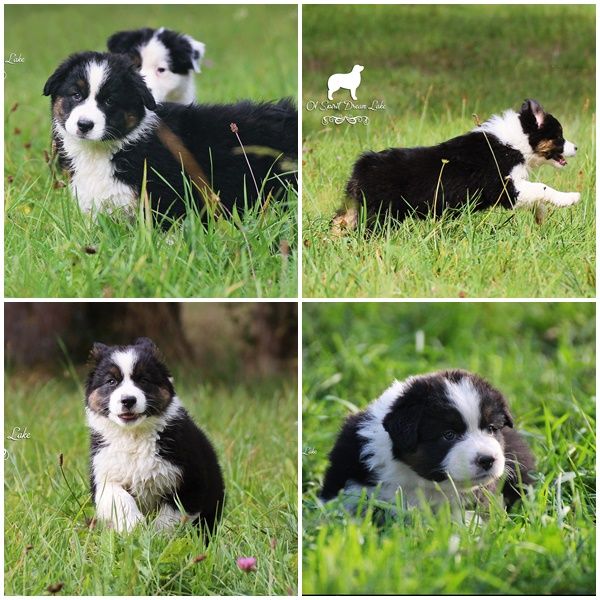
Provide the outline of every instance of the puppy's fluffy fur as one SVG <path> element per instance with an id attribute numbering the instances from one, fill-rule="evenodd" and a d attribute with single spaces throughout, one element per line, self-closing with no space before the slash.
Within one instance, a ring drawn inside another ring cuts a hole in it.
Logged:
<path id="1" fill-rule="evenodd" d="M 523 438 L 513 430 L 513 419 L 503 395 L 483 379 L 466 371 L 454 370 L 413 377 L 401 382 L 397 381 L 363 411 L 348 417 L 329 456 L 329 463 L 320 497 L 324 500 L 330 500 L 342 492 L 348 506 L 355 504 L 363 488 L 370 494 L 378 493 L 378 498 L 394 503 L 397 492 L 401 494 L 406 505 L 416 505 L 422 500 L 435 504 L 447 499 L 453 502 L 458 500 L 456 493 L 475 497 L 482 488 L 493 489 L 502 482 L 504 499 L 509 507 L 522 494 L 522 486 L 531 482 L 529 471 L 534 467 L 534 460 Z"/>
<path id="2" fill-rule="evenodd" d="M 510 208 L 546 203 L 561 207 L 569 206 L 579 201 L 581 194 L 574 192 L 560 192 L 544 184 L 529 181 L 530 170 L 545 163 L 561 169 L 567 164 L 565 157 L 575 156 L 576 145 L 564 139 L 561 123 L 534 100 L 526 100 L 518 113 L 510 109 L 499 116 L 494 116 L 471 132 L 431 147 L 393 148 L 379 152 L 366 152 L 356 162 L 346 188 L 347 202 L 334 218 L 333 225 L 336 231 L 355 228 L 361 209 L 366 209 L 366 220 L 369 227 L 389 216 L 396 220 L 402 220 L 411 214 L 421 219 L 429 215 L 440 216 L 444 210 L 460 209 L 470 202 L 476 210 L 499 206 Z"/>
<path id="3" fill-rule="evenodd" d="M 130 531 L 148 515 L 155 514 L 155 525 L 160 528 L 170 527 L 182 521 L 183 516 L 200 524 L 207 534 L 212 532 L 222 512 L 224 496 L 224 485 L 216 454 L 206 435 L 197 427 L 177 397 L 169 372 L 159 356 L 156 346 L 148 338 L 140 338 L 130 346 L 108 346 L 98 343 L 94 345 L 91 354 L 92 366 L 86 382 L 86 414 L 91 437 L 91 490 L 98 518 L 121 531 Z"/>

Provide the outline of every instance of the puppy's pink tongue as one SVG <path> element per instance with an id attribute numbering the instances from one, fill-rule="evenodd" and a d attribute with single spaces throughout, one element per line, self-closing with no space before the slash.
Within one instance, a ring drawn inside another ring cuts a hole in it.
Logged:
<path id="1" fill-rule="evenodd" d="M 567 161 L 563 158 L 565 157 L 560 157 L 558 160 L 559 164 L 562 166 L 563 166 L 567 165 Z"/>

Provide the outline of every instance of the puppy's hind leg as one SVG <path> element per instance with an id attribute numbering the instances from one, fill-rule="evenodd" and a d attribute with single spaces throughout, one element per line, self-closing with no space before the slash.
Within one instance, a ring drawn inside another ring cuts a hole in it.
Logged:
<path id="1" fill-rule="evenodd" d="M 341 236 L 348 232 L 355 230 L 357 228 L 359 220 L 359 209 L 358 202 L 351 198 L 346 198 L 344 204 L 336 213 L 331 221 L 330 228 L 332 235 Z"/>

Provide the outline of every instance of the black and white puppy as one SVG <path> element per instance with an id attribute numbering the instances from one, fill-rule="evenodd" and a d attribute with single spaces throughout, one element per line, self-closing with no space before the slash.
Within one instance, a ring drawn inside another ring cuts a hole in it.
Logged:
<path id="1" fill-rule="evenodd" d="M 205 44 L 197 41 L 191 37 L 165 28 L 155 29 L 144 28 L 136 30 L 117 32 L 108 39 L 107 44 L 109 52 L 126 54 L 138 68 L 156 102 L 172 102 L 188 104 L 196 100 L 194 73 L 200 73 L 200 65 L 205 53 Z"/>
<path id="2" fill-rule="evenodd" d="M 212 532 L 221 515 L 224 498 L 224 485 L 216 454 L 208 438 L 195 424 L 178 399 L 169 372 L 159 356 L 156 346 L 147 338 L 141 338 L 128 346 L 111 346 L 95 343 L 91 352 L 92 367 L 86 382 L 86 413 L 91 435 L 91 491 L 98 519 L 107 522 L 119 531 L 130 531 L 149 514 L 156 513 L 155 525 L 159 528 L 168 528 L 182 521 L 184 515 L 201 525 L 206 534 Z"/>
<path id="3" fill-rule="evenodd" d="M 446 499 L 455 504 L 463 494 L 476 497 L 481 488 L 494 489 L 503 479 L 503 496 L 508 507 L 522 494 L 522 485 L 532 482 L 529 472 L 534 466 L 534 460 L 523 438 L 513 430 L 513 420 L 506 401 L 501 393 L 479 376 L 460 370 L 454 370 L 413 377 L 394 383 L 364 411 L 348 417 L 329 456 L 329 463 L 320 497 L 329 501 L 342 492 L 349 507 L 356 502 L 364 487 L 372 495 L 379 485 L 377 498 L 393 503 L 398 492 L 406 506 L 417 505 L 423 500 L 435 505 Z"/>
<path id="4" fill-rule="evenodd" d="M 228 216 L 235 206 L 240 210 L 271 197 L 280 198 L 288 187 L 296 187 L 295 169 L 297 157 L 297 112 L 290 99 L 274 103 L 254 103 L 247 101 L 229 105 L 182 105 L 171 103 L 157 104 L 141 76 L 127 57 L 119 54 L 83 52 L 71 56 L 61 64 L 45 84 L 44 94 L 51 96 L 53 137 L 62 165 L 71 175 L 70 187 L 82 211 L 95 212 L 121 207 L 131 211 L 136 208 L 144 184 L 153 215 L 171 221 L 184 216 L 191 203 L 199 208 L 213 208 Z M 247 158 L 234 131 L 237 127 Z"/>
<path id="5" fill-rule="evenodd" d="M 536 100 L 526 100 L 518 113 L 509 109 L 500 116 L 496 115 L 469 133 L 431 147 L 393 148 L 378 152 L 366 152 L 355 163 L 351 177 L 346 186 L 346 206 L 333 218 L 333 227 L 336 231 L 355 228 L 361 210 L 366 209 L 366 221 L 370 227 L 389 216 L 396 220 L 402 220 L 410 215 L 423 219 L 429 215 L 440 216 L 445 209 L 459 209 L 471 202 L 475 209 L 480 210 L 496 206 L 511 208 L 547 203 L 560 207 L 571 206 L 579 201 L 581 195 L 576 192 L 560 192 L 545 184 L 529 181 L 530 169 L 546 163 L 560 169 L 567 164 L 565 157 L 575 156 L 577 147 L 564 138 L 562 126 L 556 118 L 543 110 Z"/>

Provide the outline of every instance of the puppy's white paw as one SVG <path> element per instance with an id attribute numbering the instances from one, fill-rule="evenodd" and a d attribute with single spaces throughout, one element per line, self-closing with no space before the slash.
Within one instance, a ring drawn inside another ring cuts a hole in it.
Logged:
<path id="1" fill-rule="evenodd" d="M 112 520 L 113 527 L 120 533 L 126 532 L 127 533 L 131 532 L 139 522 L 143 521 L 143 516 L 141 512 L 137 511 L 135 512 L 131 512 L 127 514 L 120 514 L 117 518 Z"/>
<path id="2" fill-rule="evenodd" d="M 564 207 L 565 206 L 570 206 L 579 202 L 580 198 L 580 193 L 573 192 L 571 193 L 561 193 L 559 197 L 558 197 L 555 205 Z"/>

